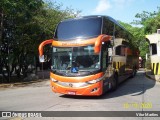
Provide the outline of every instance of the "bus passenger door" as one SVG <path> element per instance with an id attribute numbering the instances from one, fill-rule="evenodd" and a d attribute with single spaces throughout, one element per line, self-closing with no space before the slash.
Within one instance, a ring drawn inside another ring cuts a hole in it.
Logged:
<path id="1" fill-rule="evenodd" d="M 119 45 L 115 47 L 115 54 L 113 58 L 113 66 L 116 72 L 117 70 L 119 77 L 119 82 L 123 81 L 125 79 L 126 71 L 125 72 L 126 68 L 125 70 L 126 66 L 126 59 L 125 50 L 125 46 L 123 45 Z"/>
<path id="2" fill-rule="evenodd" d="M 102 46 L 101 53 L 102 51 L 101 56 L 101 64 L 102 62 L 101 66 L 103 73 L 104 71 L 105 77 L 103 81 L 103 91 L 105 92 L 110 89 L 109 85 L 111 78 L 113 74 L 112 65 L 112 47 L 110 43 L 104 43 Z"/>

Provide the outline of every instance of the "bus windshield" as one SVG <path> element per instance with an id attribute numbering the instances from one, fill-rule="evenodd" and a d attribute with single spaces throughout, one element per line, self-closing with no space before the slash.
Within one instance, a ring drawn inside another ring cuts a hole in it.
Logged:
<path id="1" fill-rule="evenodd" d="M 74 76 L 79 75 L 77 76 L 93 73 L 98 70 L 100 69 L 100 54 L 95 54 L 94 51 L 94 46 L 87 46 L 83 47 L 77 47 L 67 48 L 57 47 L 59 48 L 53 47 L 52 59 L 52 63 L 51 70 L 55 73 L 67 76 Z"/>
<path id="2" fill-rule="evenodd" d="M 61 22 L 58 26 L 55 34 L 55 38 L 61 40 L 61 41 L 66 40 L 76 39 L 78 38 L 82 39 L 91 37 L 95 37 L 101 34 L 101 28 L 102 22 L 102 18 L 88 18 L 84 19 L 85 18 L 81 19 L 75 19 Z"/>

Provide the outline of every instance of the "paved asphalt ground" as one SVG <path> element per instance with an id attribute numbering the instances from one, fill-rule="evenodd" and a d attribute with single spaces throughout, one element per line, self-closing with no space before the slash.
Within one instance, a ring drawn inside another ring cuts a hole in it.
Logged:
<path id="1" fill-rule="evenodd" d="M 150 79 L 145 76 L 144 71 L 138 71 L 137 75 L 133 78 L 127 80 L 121 84 L 119 86 L 117 90 L 113 92 L 109 92 L 99 97 L 87 97 L 73 96 L 69 96 L 58 94 L 53 93 L 50 88 L 49 84 L 49 80 L 41 81 L 43 82 L 34 83 L 27 85 L 14 86 L 7 88 L 0 88 L 0 111 L 160 111 L 160 83 Z M 62 117 L 30 118 L 23 118 L 19 117 L 11 118 L 0 118 L 0 119 L 5 120 L 40 120 L 44 119 L 49 120 L 75 120 L 73 119 L 80 120 L 90 119 L 95 120 L 150 120 L 160 120 L 160 116 L 158 117 L 89 117 L 85 118 L 82 114 L 82 117 Z M 142 106 L 142 103 L 143 103 L 150 106 Z"/>

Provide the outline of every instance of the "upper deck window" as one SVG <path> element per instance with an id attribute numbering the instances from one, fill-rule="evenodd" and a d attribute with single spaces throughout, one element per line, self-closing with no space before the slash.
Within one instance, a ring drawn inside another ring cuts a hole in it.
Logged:
<path id="1" fill-rule="evenodd" d="M 82 39 L 91 37 L 95 37 L 101 34 L 101 30 L 102 18 L 83 18 L 81 19 L 77 19 L 65 21 L 61 22 L 58 26 L 55 34 L 55 38 L 61 40 L 65 40 L 78 39 L 79 37 L 79 39 L 83 38 Z"/>

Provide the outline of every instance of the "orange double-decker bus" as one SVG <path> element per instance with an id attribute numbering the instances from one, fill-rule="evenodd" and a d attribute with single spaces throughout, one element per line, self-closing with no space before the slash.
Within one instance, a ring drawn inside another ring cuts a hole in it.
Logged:
<path id="1" fill-rule="evenodd" d="M 40 44 L 39 49 L 39 53 L 40 57 L 43 56 L 43 47 L 47 44 L 52 44 L 52 60 L 50 76 L 50 80 L 52 91 L 63 94 L 72 95 L 94 96 L 98 96 L 110 90 L 115 90 L 118 86 L 118 84 L 130 77 L 134 77 L 136 73 L 138 66 L 138 55 L 137 50 L 132 43 L 134 39 L 131 34 L 124 29 L 117 21 L 112 18 L 108 16 L 87 16 L 65 20 L 60 22 L 57 27 L 53 39 L 46 40 Z"/>

